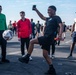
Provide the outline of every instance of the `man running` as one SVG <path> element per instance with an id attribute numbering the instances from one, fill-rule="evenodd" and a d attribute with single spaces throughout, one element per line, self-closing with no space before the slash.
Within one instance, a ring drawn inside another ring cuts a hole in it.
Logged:
<path id="1" fill-rule="evenodd" d="M 62 35 L 62 22 L 59 16 L 56 16 L 56 7 L 54 6 L 49 6 L 48 9 L 48 13 L 49 17 L 45 17 L 41 14 L 37 8 L 33 8 L 39 16 L 41 19 L 46 21 L 46 24 L 44 32 L 44 36 L 39 37 L 32 40 L 30 42 L 27 55 L 25 57 L 19 58 L 20 63 L 21 62 L 28 63 L 29 62 L 29 58 L 32 53 L 34 46 L 34 44 L 40 44 L 42 49 L 43 49 L 43 55 L 49 66 L 49 70 L 44 74 L 56 75 L 56 72 L 53 66 L 52 61 L 48 55 L 48 50 L 50 50 L 50 46 L 54 41 L 54 32 L 57 31 L 57 27 L 61 26 L 60 27 L 60 30 L 58 38 L 61 39 Z"/>
<path id="2" fill-rule="evenodd" d="M 76 18 L 75 21 L 72 27 L 72 34 L 71 32 L 72 39 L 72 43 L 70 49 L 70 53 L 68 57 L 68 58 L 71 57 L 72 57 L 72 55 L 74 48 L 76 41 Z"/>
<path id="3" fill-rule="evenodd" d="M 0 5 L 0 42 L 2 53 L 2 55 L 1 62 L 5 63 L 9 63 L 10 61 L 6 59 L 6 46 L 7 42 L 2 36 L 3 32 L 6 30 L 7 30 L 6 20 L 6 16 L 5 15 L 1 13 L 2 11 L 2 6 Z"/>

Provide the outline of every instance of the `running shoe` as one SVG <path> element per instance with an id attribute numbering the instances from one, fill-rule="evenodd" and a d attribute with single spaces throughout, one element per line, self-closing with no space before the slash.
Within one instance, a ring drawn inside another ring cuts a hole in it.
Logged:
<path id="1" fill-rule="evenodd" d="M 30 55 L 29 59 L 31 62 L 33 60 L 31 56 Z"/>
<path id="2" fill-rule="evenodd" d="M 52 59 L 56 58 L 55 57 L 55 55 L 52 55 Z"/>

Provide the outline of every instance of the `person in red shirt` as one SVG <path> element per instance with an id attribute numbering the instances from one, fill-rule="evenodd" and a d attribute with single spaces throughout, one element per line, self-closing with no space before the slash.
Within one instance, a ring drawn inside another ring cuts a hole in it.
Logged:
<path id="1" fill-rule="evenodd" d="M 29 19 L 25 18 L 25 13 L 26 12 L 22 11 L 20 13 L 21 18 L 17 23 L 18 37 L 19 39 L 20 37 L 21 45 L 21 50 L 22 58 L 25 54 L 24 49 L 25 42 L 26 44 L 27 51 L 28 50 L 30 39 L 30 35 L 32 34 L 32 30 L 31 23 Z M 32 59 L 30 56 L 30 61 Z"/>
<path id="2" fill-rule="evenodd" d="M 12 23 L 13 27 L 13 33 L 17 34 L 16 33 L 17 29 L 17 24 L 15 20 L 13 24 Z"/>

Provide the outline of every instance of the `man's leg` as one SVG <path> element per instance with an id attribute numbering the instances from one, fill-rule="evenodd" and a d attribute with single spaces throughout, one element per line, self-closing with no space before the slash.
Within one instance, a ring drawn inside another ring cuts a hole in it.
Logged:
<path id="1" fill-rule="evenodd" d="M 74 41 L 71 45 L 70 50 L 70 55 L 67 57 L 71 57 L 74 49 L 75 43 Z"/>
<path id="2" fill-rule="evenodd" d="M 15 36 L 16 34 L 16 26 L 15 28 Z"/>
<path id="3" fill-rule="evenodd" d="M 55 52 L 55 41 L 52 45 L 52 58 Z M 50 50 L 48 50 L 48 54 L 50 57 Z"/>
<path id="4" fill-rule="evenodd" d="M 27 51 L 28 51 L 30 39 L 28 38 L 26 38 L 26 45 Z M 30 61 L 32 61 L 32 57 L 30 55 Z"/>
<path id="5" fill-rule="evenodd" d="M 6 41 L 2 39 L 1 45 L 2 53 L 2 60 L 5 60 L 6 58 Z"/>
<path id="6" fill-rule="evenodd" d="M 58 47 L 60 44 L 60 40 L 58 40 Z"/>
<path id="7" fill-rule="evenodd" d="M 10 61 L 6 59 L 6 49 L 7 41 L 2 38 L 1 44 L 2 56 L 2 57 L 1 61 L 5 63 L 9 63 Z"/>
<path id="8" fill-rule="evenodd" d="M 25 55 L 24 48 L 25 43 L 25 39 L 23 38 L 21 38 L 21 52 L 22 56 Z"/>
<path id="9" fill-rule="evenodd" d="M 52 45 L 52 55 L 54 55 L 55 51 L 55 41 Z"/>
<path id="10" fill-rule="evenodd" d="M 47 50 L 43 50 L 43 55 L 49 65 L 53 64 L 52 63 L 52 61 L 48 55 L 48 51 Z"/>
<path id="11" fill-rule="evenodd" d="M 45 59 L 49 66 L 49 70 L 44 74 L 47 74 L 56 75 L 56 72 L 54 68 L 52 63 L 52 59 L 50 59 L 50 57 L 48 55 L 48 51 L 47 50 L 43 50 L 43 55 Z"/>
<path id="12" fill-rule="evenodd" d="M 26 38 L 26 47 L 28 51 L 30 39 L 28 38 Z"/>

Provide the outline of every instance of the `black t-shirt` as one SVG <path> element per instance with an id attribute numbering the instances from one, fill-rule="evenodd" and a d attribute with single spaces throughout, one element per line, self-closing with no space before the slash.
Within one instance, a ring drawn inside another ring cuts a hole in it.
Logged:
<path id="1" fill-rule="evenodd" d="M 66 30 L 66 25 L 64 23 L 63 28 L 63 32 L 67 31 Z"/>
<path id="2" fill-rule="evenodd" d="M 46 24 L 44 32 L 44 36 L 49 36 L 54 35 L 54 32 L 56 32 L 58 27 L 59 27 L 59 23 L 62 23 L 62 21 L 60 17 L 58 16 L 52 16 L 54 17 L 50 17 L 46 19 Z"/>
<path id="3" fill-rule="evenodd" d="M 33 22 L 31 22 L 32 28 L 32 32 L 34 32 L 35 28 L 35 23 Z"/>

